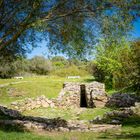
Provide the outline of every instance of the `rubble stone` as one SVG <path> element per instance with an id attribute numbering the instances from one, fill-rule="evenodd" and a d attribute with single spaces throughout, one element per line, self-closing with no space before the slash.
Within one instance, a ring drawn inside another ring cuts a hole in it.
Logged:
<path id="1" fill-rule="evenodd" d="M 121 93 L 116 93 L 112 95 L 108 100 L 106 104 L 107 107 L 128 107 L 136 105 L 135 104 L 135 99 L 130 96 L 129 94 Z"/>
<path id="2" fill-rule="evenodd" d="M 13 126 L 19 127 L 19 125 L 22 129 L 31 131 L 35 129 L 35 130 L 57 131 L 67 132 L 71 131 L 71 132 L 75 131 L 86 132 L 90 131 L 97 132 L 101 132 L 114 129 L 117 130 L 121 128 L 121 125 L 108 125 L 103 124 L 103 125 L 92 124 L 87 121 L 71 120 L 67 121 L 63 119 L 59 118 L 50 119 L 38 117 L 28 116 L 24 116 L 22 115 L 17 111 L 11 109 L 5 108 L 7 107 L 0 106 L 0 114 L 5 115 L 9 117 L 11 117 L 11 119 L 5 120 L 6 119 L 2 120 L 1 118 L 0 123 L 0 125 L 4 125 Z"/>

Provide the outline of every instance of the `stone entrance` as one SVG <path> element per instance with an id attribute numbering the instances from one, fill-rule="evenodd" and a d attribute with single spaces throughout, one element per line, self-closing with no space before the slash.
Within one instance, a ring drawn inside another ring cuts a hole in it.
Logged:
<path id="1" fill-rule="evenodd" d="M 95 82 L 87 83 L 78 83 L 68 82 L 64 83 L 63 88 L 60 93 L 58 99 L 57 105 L 61 107 L 85 107 L 89 108 L 100 107 L 104 107 L 107 101 L 107 96 L 105 91 L 105 87 L 104 84 L 94 81 Z"/>
<path id="2" fill-rule="evenodd" d="M 80 85 L 80 107 L 87 107 L 87 103 L 86 94 L 86 89 L 85 85 Z"/>

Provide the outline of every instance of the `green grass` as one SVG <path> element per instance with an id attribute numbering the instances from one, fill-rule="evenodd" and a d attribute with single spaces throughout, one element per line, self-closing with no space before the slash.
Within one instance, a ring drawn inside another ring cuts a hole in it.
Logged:
<path id="1" fill-rule="evenodd" d="M 85 77 L 78 79 L 71 79 L 56 77 L 49 77 L 42 76 L 38 77 L 32 77 L 24 78 L 23 80 L 11 79 L 0 79 L 0 84 L 4 84 L 13 82 L 22 81 L 27 81 L 23 83 L 11 84 L 8 86 L 1 88 L 0 89 L 0 104 L 9 105 L 11 102 L 24 99 L 28 97 L 34 98 L 38 96 L 44 95 L 48 98 L 54 98 L 58 96 L 58 94 L 62 88 L 63 83 L 67 81 L 76 82 L 90 82 L 94 80 L 93 77 Z M 50 133 L 46 132 L 39 134 L 39 132 L 34 133 L 28 132 L 24 132 L 23 130 L 19 130 L 16 128 L 9 127 L 7 128 L 3 128 L 6 126 L 0 126 L 0 140 L 20 140 L 18 139 L 27 140 L 60 140 L 85 140 L 108 139 L 112 140 L 117 139 L 123 139 L 121 140 L 128 139 L 132 139 L 139 140 L 140 138 L 140 127 L 139 122 L 140 124 L 139 118 L 132 118 L 125 121 L 122 128 L 122 132 L 118 132 L 98 133 L 89 132 L 85 133 L 76 132 L 70 133 L 54 133 L 56 132 Z M 99 115 L 101 116 L 106 112 L 112 110 L 108 108 L 80 109 L 82 110 L 76 109 L 63 109 L 53 108 L 55 109 L 49 108 L 39 108 L 30 111 L 24 112 L 25 115 L 40 116 L 40 117 L 53 118 L 59 117 L 63 118 L 67 120 L 71 119 L 86 120 L 91 120 L 95 117 Z M 12 89 L 16 91 L 20 95 L 19 97 L 15 96 L 10 96 L 9 94 L 9 90 Z M 107 93 L 111 95 L 115 91 L 110 91 Z M 82 112 L 79 115 L 76 113 L 80 111 Z M 4 117 L 0 117 L 1 120 Z"/>
<path id="2" fill-rule="evenodd" d="M 67 109 L 53 108 L 54 109 L 50 108 L 40 108 L 36 109 L 29 111 L 24 112 L 25 115 L 34 116 L 39 116 L 47 118 L 55 118 L 60 117 L 67 120 L 93 120 L 93 118 L 97 116 L 101 116 L 106 112 L 111 111 L 111 109 L 107 108 L 102 108 L 86 109 L 77 109 L 79 108 L 75 109 L 77 108 L 73 109 L 75 108 L 71 109 Z M 79 114 L 78 112 L 80 111 L 81 113 Z"/>
<path id="3" fill-rule="evenodd" d="M 31 98 L 39 96 L 44 95 L 48 98 L 55 98 L 57 97 L 59 93 L 62 88 L 63 83 L 68 81 L 73 82 L 87 82 L 88 80 L 91 81 L 92 79 L 92 77 L 85 77 L 78 79 L 71 79 L 56 77 L 49 77 L 42 76 L 38 77 L 33 77 L 25 78 L 22 80 L 12 79 L 0 79 L 0 83 L 2 84 L 14 82 L 20 81 L 21 82 L 23 81 L 23 83 L 11 84 L 8 86 L 1 88 L 0 89 L 0 102 L 1 104 L 10 105 L 8 104 L 14 101 L 19 100 L 26 98 Z M 22 96 L 16 97 L 9 96 L 8 91 L 11 88 L 16 90 Z M 24 82 L 25 81 L 27 82 Z M 22 93 L 24 94 L 21 94 Z"/>
<path id="4" fill-rule="evenodd" d="M 58 132 L 34 132 L 25 132 L 16 128 L 8 128 L 10 127 L 6 128 L 0 129 L 0 140 L 20 140 L 18 139 L 27 140 L 104 140 L 102 139 L 111 140 L 126 140 L 124 139 L 131 140 L 139 140 L 140 136 L 139 132 L 137 128 L 127 127 L 123 127 L 122 132 L 117 132 L 112 131 L 104 133 L 86 132 L 69 132 L 64 133 Z"/>
<path id="5" fill-rule="evenodd" d="M 20 81 L 21 80 L 13 79 L 0 79 L 0 84 L 6 84 L 7 83 Z"/>
<path id="6" fill-rule="evenodd" d="M 111 109 L 109 108 L 95 108 L 93 109 L 87 109 L 82 113 L 81 113 L 79 117 L 81 121 L 82 120 L 84 119 L 89 120 L 93 120 L 95 117 L 100 116 L 102 117 L 104 113 L 111 111 Z"/>
<path id="7" fill-rule="evenodd" d="M 108 93 L 106 94 L 110 96 L 118 91 L 114 90 L 116 89 L 111 89 L 113 90 L 109 90 L 105 91 Z"/>
<path id="8" fill-rule="evenodd" d="M 36 116 L 37 117 L 38 116 L 48 118 L 55 118 L 60 117 L 67 120 L 70 119 L 72 119 L 75 115 L 73 110 L 61 109 L 56 108 L 58 109 L 55 108 L 46 108 L 48 109 L 44 108 L 37 108 L 39 109 L 35 109 L 30 111 L 27 111 L 23 114 L 31 116 Z"/>

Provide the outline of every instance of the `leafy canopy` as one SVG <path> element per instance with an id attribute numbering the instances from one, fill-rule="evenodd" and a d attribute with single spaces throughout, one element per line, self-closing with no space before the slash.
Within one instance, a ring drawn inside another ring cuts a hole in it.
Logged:
<path id="1" fill-rule="evenodd" d="M 60 52 L 65 53 L 69 55 L 77 55 L 81 54 L 80 56 L 87 53 L 87 52 L 91 53 L 91 51 L 93 44 L 97 43 L 99 37 L 101 37 L 107 40 L 109 36 L 114 41 L 118 41 L 120 37 L 125 35 L 131 28 L 132 22 L 137 19 L 140 15 L 140 0 L 118 0 L 120 1 L 112 0 L 63 0 L 35 0 L 31 1 L 27 0 L 0 0 L 0 52 L 2 56 L 4 51 L 8 52 L 14 50 L 11 54 L 19 54 L 23 55 L 27 51 L 29 47 L 26 46 L 36 46 L 42 39 L 46 39 L 48 42 L 49 49 L 55 52 Z M 18 49 L 14 49 L 14 47 Z"/>

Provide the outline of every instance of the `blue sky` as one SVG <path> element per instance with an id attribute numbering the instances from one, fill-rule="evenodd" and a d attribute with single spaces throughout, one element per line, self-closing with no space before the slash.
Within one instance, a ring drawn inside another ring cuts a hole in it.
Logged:
<path id="1" fill-rule="evenodd" d="M 39 46 L 40 47 L 34 48 L 32 52 L 28 54 L 27 55 L 28 58 L 31 58 L 35 56 L 45 56 L 46 57 L 48 51 L 47 46 L 47 42 L 43 41 L 39 44 Z"/>
<path id="2" fill-rule="evenodd" d="M 132 32 L 132 36 L 135 38 L 139 38 L 140 36 L 140 20 L 138 20 L 138 21 L 134 23 L 134 30 Z"/>
<path id="3" fill-rule="evenodd" d="M 26 57 L 31 58 L 35 56 L 43 56 L 47 57 L 49 50 L 47 48 L 47 42 L 43 41 L 42 41 L 39 46 L 41 46 L 36 48 L 30 53 L 26 55 L 28 56 Z M 132 37 L 135 38 L 140 38 L 140 20 L 138 20 L 138 21 L 134 23 L 134 28 L 132 32 Z"/>

